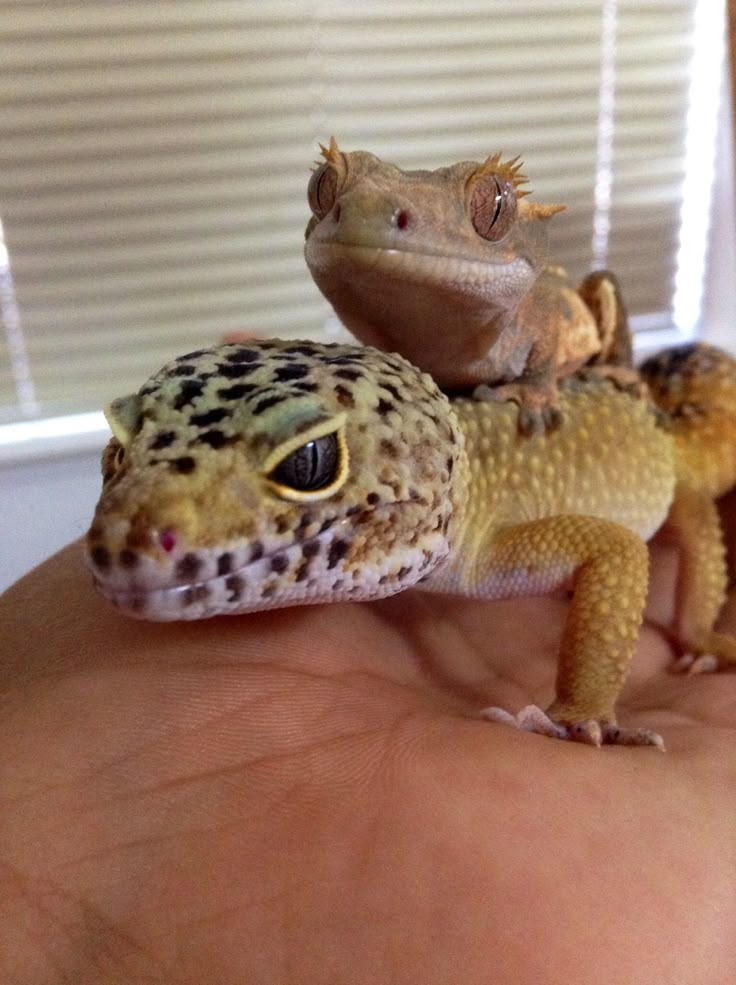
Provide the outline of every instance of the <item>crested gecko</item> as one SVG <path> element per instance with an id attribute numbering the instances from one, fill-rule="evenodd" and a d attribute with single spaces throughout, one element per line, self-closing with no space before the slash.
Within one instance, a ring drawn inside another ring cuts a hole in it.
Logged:
<path id="1" fill-rule="evenodd" d="M 547 734 L 592 743 L 662 745 L 661 737 L 648 730 L 623 728 L 616 723 L 615 704 L 632 660 L 649 581 L 646 541 L 667 521 L 678 537 L 683 556 L 678 623 L 671 630 L 681 653 L 692 655 L 692 669 L 701 671 L 736 662 L 736 639 L 713 630 L 727 588 L 723 541 L 713 500 L 736 483 L 736 360 L 708 346 L 678 349 L 645 364 L 644 372 L 663 410 L 603 379 L 568 378 L 561 386 L 562 425 L 555 431 L 523 437 L 515 404 L 446 397 L 431 378 L 399 356 L 365 347 L 273 340 L 220 346 L 189 353 L 163 367 L 135 394 L 114 401 L 106 411 L 114 434 L 103 455 L 103 490 L 86 543 L 86 556 L 99 591 L 125 614 L 153 620 L 182 620 L 292 605 L 378 599 L 409 588 L 486 599 L 539 595 L 572 585 L 572 600 L 560 647 L 555 701 L 545 712 L 532 706 L 515 716 L 493 709 L 486 716 Z"/>
<path id="2" fill-rule="evenodd" d="M 312 215 L 306 229 L 305 257 L 315 282 L 348 329 L 364 343 L 401 354 L 434 377 L 442 388 L 471 388 L 478 399 L 513 400 L 520 404 L 519 427 L 528 433 L 559 424 L 558 379 L 591 360 L 614 368 L 626 384 L 635 380 L 627 319 L 618 283 L 612 274 L 601 270 L 586 277 L 576 292 L 562 267 L 547 266 L 547 221 L 566 206 L 530 202 L 518 159 L 503 162 L 499 153 L 481 162 L 463 162 L 433 171 L 405 171 L 365 151 L 341 152 L 333 136 L 309 182 L 308 197 Z"/>

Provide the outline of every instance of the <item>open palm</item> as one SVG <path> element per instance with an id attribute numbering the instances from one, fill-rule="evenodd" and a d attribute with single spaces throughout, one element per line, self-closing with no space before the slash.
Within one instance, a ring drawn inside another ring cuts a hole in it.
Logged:
<path id="1" fill-rule="evenodd" d="M 150 625 L 125 620 L 94 595 L 74 545 L 10 590 L 0 602 L 2 665 L 0 824 L 0 980 L 9 983 L 166 983 L 332 985 L 617 982 L 633 985 L 736 982 L 736 858 L 736 680 L 731 673 L 691 678 L 669 674 L 670 652 L 660 632 L 645 627 L 632 676 L 619 707 L 622 722 L 661 730 L 669 750 L 583 747 L 483 722 L 476 713 L 485 705 L 547 704 L 552 697 L 556 648 L 567 604 L 560 599 L 478 604 L 409 592 L 373 605 L 311 607 L 189 624 Z M 672 557 L 658 554 L 651 613 L 665 619 L 672 594 Z M 736 631 L 736 604 L 724 617 Z"/>

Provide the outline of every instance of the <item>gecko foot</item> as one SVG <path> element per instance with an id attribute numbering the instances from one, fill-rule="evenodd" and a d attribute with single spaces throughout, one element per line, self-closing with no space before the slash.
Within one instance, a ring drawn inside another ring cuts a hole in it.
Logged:
<path id="1" fill-rule="evenodd" d="M 717 657 L 711 654 L 702 654 L 698 655 L 691 653 L 685 653 L 673 662 L 671 669 L 676 673 L 684 673 L 691 676 L 708 673 L 713 673 L 719 670 L 719 662 Z"/>
<path id="2" fill-rule="evenodd" d="M 474 389 L 472 394 L 473 400 L 501 402 L 510 401 L 519 404 L 518 429 L 525 436 L 539 435 L 559 429 L 562 423 L 562 414 L 556 402 L 556 396 L 546 391 L 521 383 L 510 383 L 494 386 L 481 384 Z"/>
<path id="3" fill-rule="evenodd" d="M 538 706 L 530 705 L 522 709 L 516 716 L 498 707 L 490 707 L 482 710 L 480 714 L 484 719 L 498 723 L 510 725 L 521 730 L 556 738 L 579 742 L 597 747 L 609 745 L 653 746 L 665 752 L 664 741 L 660 735 L 652 730 L 623 728 L 611 722 L 604 722 L 592 719 L 567 724 L 558 722 L 552 719 Z"/>

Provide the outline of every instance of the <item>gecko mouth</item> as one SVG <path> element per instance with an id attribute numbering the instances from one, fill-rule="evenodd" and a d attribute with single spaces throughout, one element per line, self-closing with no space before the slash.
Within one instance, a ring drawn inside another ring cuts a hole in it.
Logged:
<path id="1" fill-rule="evenodd" d="M 320 536 L 279 548 L 256 558 L 229 565 L 226 573 L 214 573 L 208 577 L 175 582 L 175 569 L 172 565 L 171 583 L 158 586 L 142 584 L 142 578 L 133 579 L 124 587 L 119 587 L 95 571 L 95 588 L 117 608 L 129 615 L 148 620 L 161 621 L 201 619 L 223 613 L 245 612 L 291 605 L 308 596 L 310 601 L 322 601 L 315 591 L 316 582 L 322 579 L 325 567 L 333 575 L 329 562 L 336 561 L 336 554 L 329 543 L 344 543 L 334 537 Z M 200 568 L 214 572 L 223 555 L 221 551 L 199 551 L 196 555 Z M 230 558 L 237 557 L 236 551 L 231 551 Z M 337 578 L 331 577 L 330 587 Z M 161 580 L 160 567 L 156 573 Z M 246 545 L 242 553 L 250 551 Z"/>
<path id="2" fill-rule="evenodd" d="M 202 550 L 184 557 L 196 557 L 200 577 L 188 579 L 177 578 L 177 563 L 171 562 L 170 580 L 162 582 L 161 566 L 151 558 L 149 572 L 139 566 L 134 574 L 111 573 L 107 577 L 97 569 L 88 550 L 87 563 L 93 569 L 95 588 L 122 613 L 138 618 L 153 621 L 195 620 L 222 614 L 236 614 L 296 605 L 385 597 L 416 581 L 431 559 L 419 548 L 409 548 L 392 558 L 366 558 L 358 565 L 348 557 L 351 541 L 344 519 L 310 538 L 284 546 L 276 545 L 254 559 L 251 543 L 244 543 L 240 549 L 232 548 L 224 555 L 221 550 Z M 396 500 L 390 504 L 392 509 L 412 501 Z M 388 505 L 368 512 L 385 515 Z M 229 558 L 226 572 L 221 571 L 224 556 Z"/>
<path id="3" fill-rule="evenodd" d="M 307 258 L 317 273 L 330 271 L 336 267 L 353 266 L 368 274 L 374 274 L 382 278 L 389 277 L 405 282 L 456 285 L 466 291 L 473 286 L 483 293 L 496 291 L 496 280 L 502 277 L 526 282 L 532 273 L 532 263 L 527 257 L 519 256 L 495 261 L 422 250 L 415 250 L 408 246 L 369 246 L 356 244 L 313 242 L 309 239 L 306 246 Z"/>

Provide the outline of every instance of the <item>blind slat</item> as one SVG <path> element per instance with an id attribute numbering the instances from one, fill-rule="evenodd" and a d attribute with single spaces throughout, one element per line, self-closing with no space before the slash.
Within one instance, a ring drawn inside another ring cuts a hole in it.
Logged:
<path id="1" fill-rule="evenodd" d="M 9 4 L 0 23 L 0 206 L 27 354 L 40 415 L 92 409 L 124 389 L 132 389 L 176 352 L 215 341 L 225 332 L 253 328 L 268 334 L 327 336 L 329 309 L 310 279 L 302 257 L 307 181 L 318 143 L 334 133 L 345 149 L 366 148 L 404 167 L 435 167 L 492 153 L 521 154 L 537 200 L 566 202 L 570 210 L 550 223 L 552 257 L 579 279 L 593 263 L 593 227 L 609 221 L 607 261 L 619 271 L 631 313 L 665 325 L 672 305 L 687 160 L 685 134 L 693 53 L 695 0 L 619 0 L 614 48 L 604 49 L 601 36 L 603 0 L 523 0 L 502 6 L 482 0 L 375 0 L 362 6 L 337 0 L 263 0 L 255 5 L 236 0 L 169 0 L 164 4 L 75 0 L 53 4 Z M 8 347 L 0 348 L 0 420 L 20 416 Z M 600 122 L 602 63 L 607 58 L 613 69 L 613 119 Z M 607 163 L 612 165 L 610 206 L 600 192 Z"/>

